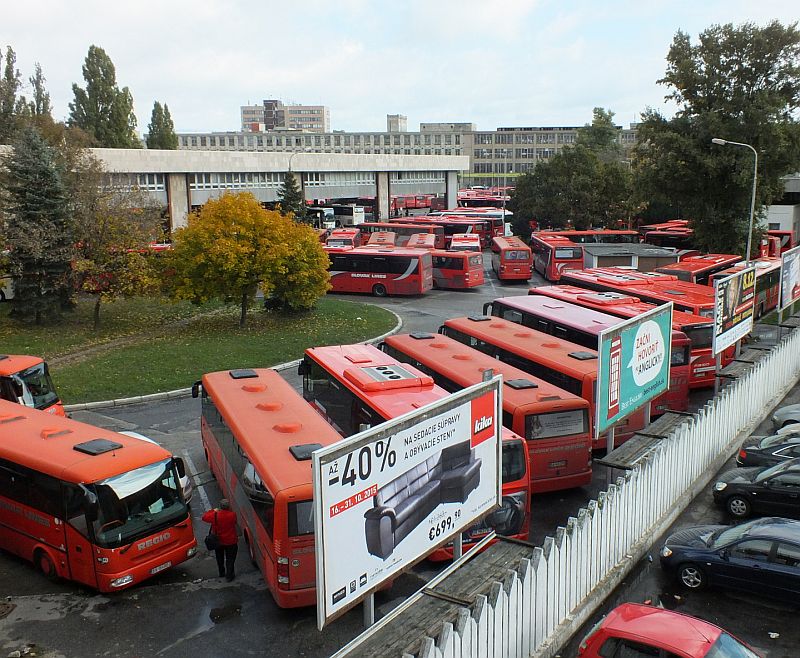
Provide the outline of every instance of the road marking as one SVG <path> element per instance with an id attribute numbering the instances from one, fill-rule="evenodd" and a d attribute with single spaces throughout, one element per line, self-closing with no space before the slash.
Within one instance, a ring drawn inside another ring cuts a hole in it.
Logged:
<path id="1" fill-rule="evenodd" d="M 212 508 L 210 501 L 204 489 L 205 484 L 201 485 L 195 483 L 195 489 L 203 504 L 204 512 Z M 185 460 L 189 465 L 193 474 L 199 473 L 198 469 L 189 455 L 188 450 L 182 450 L 181 452 Z"/>

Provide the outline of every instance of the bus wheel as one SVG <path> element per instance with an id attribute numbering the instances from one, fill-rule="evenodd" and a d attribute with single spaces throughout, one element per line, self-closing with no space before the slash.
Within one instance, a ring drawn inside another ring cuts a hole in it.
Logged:
<path id="1" fill-rule="evenodd" d="M 55 580 L 57 576 L 55 565 L 47 552 L 41 549 L 37 549 L 34 554 L 34 563 L 36 567 L 44 576 L 50 580 Z"/>
<path id="2" fill-rule="evenodd" d="M 373 286 L 372 292 L 374 296 L 379 297 L 384 297 L 387 295 L 387 291 L 386 287 L 382 284 L 377 284 Z"/>

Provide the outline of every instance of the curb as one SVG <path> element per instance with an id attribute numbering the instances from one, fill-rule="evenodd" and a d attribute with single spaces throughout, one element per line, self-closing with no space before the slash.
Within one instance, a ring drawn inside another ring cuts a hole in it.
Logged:
<path id="1" fill-rule="evenodd" d="M 72 404 L 63 406 L 66 412 L 112 408 L 156 401 L 190 397 L 192 388 L 188 387 L 175 390 L 111 400 Z M 391 330 L 377 337 L 363 341 L 359 344 L 374 344 L 381 341 L 386 337 L 399 332 L 403 326 L 403 320 L 397 313 L 390 309 L 382 307 L 396 317 L 396 324 Z M 271 368 L 279 372 L 297 366 L 301 360 L 297 359 L 292 361 L 276 365 Z"/>

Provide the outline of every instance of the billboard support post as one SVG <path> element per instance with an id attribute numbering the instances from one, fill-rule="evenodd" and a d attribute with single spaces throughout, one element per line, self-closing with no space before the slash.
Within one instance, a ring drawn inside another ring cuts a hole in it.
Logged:
<path id="1" fill-rule="evenodd" d="M 453 557 L 454 561 L 460 559 L 463 554 L 463 533 L 459 532 L 454 538 L 453 549 Z"/>
<path id="2" fill-rule="evenodd" d="M 720 373 L 721 367 L 722 353 L 715 354 L 715 369 L 714 392 L 715 396 L 719 392 L 720 384 Z"/>
<path id="3" fill-rule="evenodd" d="M 368 628 L 375 624 L 375 595 L 373 591 L 364 599 L 363 606 L 363 613 L 364 627 Z"/>
<path id="4" fill-rule="evenodd" d="M 608 430 L 607 437 L 607 444 L 606 455 L 610 454 L 614 449 L 615 435 L 615 426 L 611 426 Z"/>

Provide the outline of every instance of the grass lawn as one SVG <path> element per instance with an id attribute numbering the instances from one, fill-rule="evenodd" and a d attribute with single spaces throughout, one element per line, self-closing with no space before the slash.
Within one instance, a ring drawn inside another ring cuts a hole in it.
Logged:
<path id="1" fill-rule="evenodd" d="M 778 311 L 773 311 L 760 319 L 759 322 L 766 324 L 777 325 L 779 321 Z M 783 313 L 783 319 L 787 318 L 800 310 L 800 302 L 796 302 L 796 303 L 786 308 Z"/>
<path id="2" fill-rule="evenodd" d="M 137 304 L 111 319 L 111 312 L 101 336 L 95 336 L 91 330 L 91 317 L 87 319 L 88 333 L 82 323 L 46 329 L 16 330 L 19 335 L 6 334 L 12 325 L 5 318 L 0 325 L 0 343 L 4 352 L 39 354 L 48 356 L 63 355 L 120 336 L 128 337 L 125 344 L 87 356 L 79 361 L 51 365 L 51 373 L 62 398 L 66 404 L 134 396 L 187 387 L 208 371 L 247 367 L 268 367 L 300 357 L 307 346 L 354 343 L 382 334 L 395 326 L 395 316 L 375 305 L 323 298 L 314 311 L 289 316 L 276 312 L 252 311 L 248 317 L 248 327 L 238 329 L 239 307 L 164 308 L 159 305 L 150 316 L 146 305 Z M 190 318 L 194 315 L 195 319 L 177 326 L 163 326 L 169 322 Z"/>

